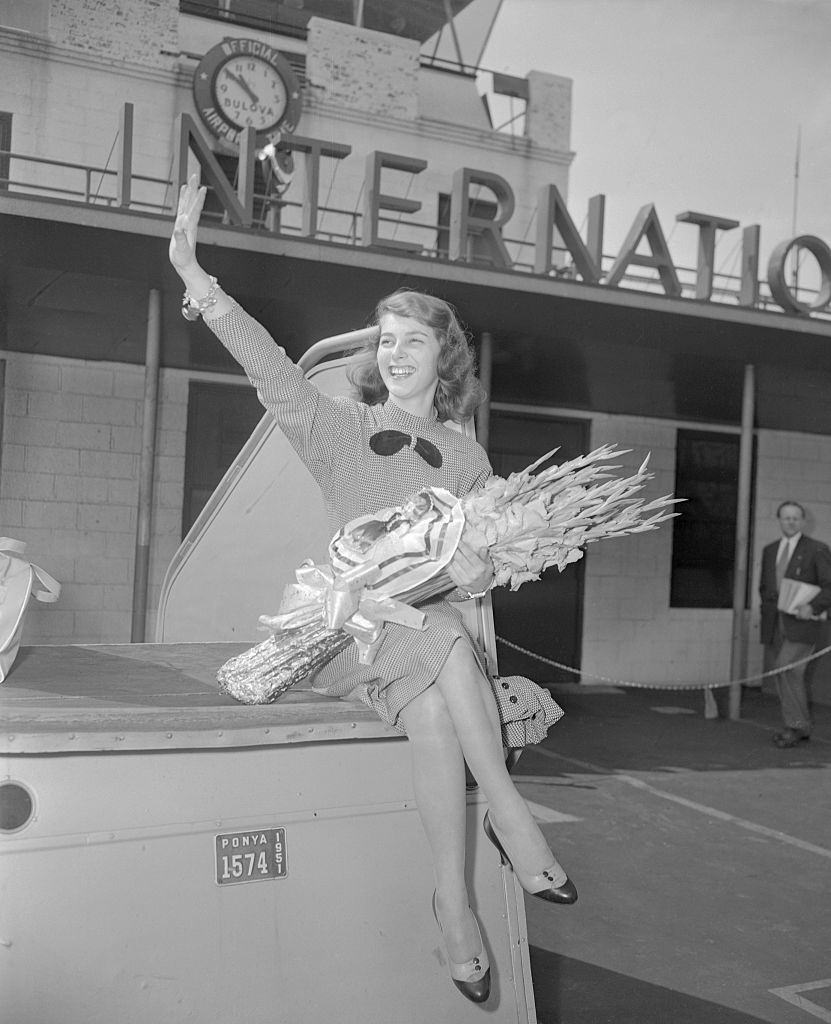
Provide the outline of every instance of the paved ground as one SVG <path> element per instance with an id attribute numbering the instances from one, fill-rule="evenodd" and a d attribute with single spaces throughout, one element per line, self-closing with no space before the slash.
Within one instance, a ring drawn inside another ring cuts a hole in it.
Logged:
<path id="1" fill-rule="evenodd" d="M 831 1019 L 831 706 L 816 707 L 817 722 L 811 742 L 785 752 L 773 747 L 770 736 L 779 725 L 776 699 L 756 691 L 744 691 L 741 721 L 704 719 L 701 693 L 638 690 L 587 693 L 570 686 L 554 694 L 568 713 L 542 746 L 526 751 L 515 771 L 526 798 L 536 804 L 547 835 L 578 886 L 581 899 L 572 907 L 554 907 L 531 898 L 526 901 L 539 1024 L 810 1024 Z"/>

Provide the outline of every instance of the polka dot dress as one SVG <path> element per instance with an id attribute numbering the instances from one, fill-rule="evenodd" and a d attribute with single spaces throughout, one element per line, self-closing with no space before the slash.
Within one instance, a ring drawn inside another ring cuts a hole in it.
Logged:
<path id="1" fill-rule="evenodd" d="M 485 451 L 477 442 L 433 419 L 413 416 L 390 401 L 372 407 L 348 398 L 326 396 L 310 383 L 261 325 L 235 304 L 232 310 L 207 324 L 246 371 L 264 407 L 270 412 L 323 491 L 331 535 L 354 518 L 400 504 L 424 486 L 441 486 L 459 497 L 482 485 L 492 473 Z M 371 666 L 359 664 L 356 646 L 350 645 L 317 673 L 312 686 L 327 695 L 359 699 L 373 708 L 381 719 L 403 732 L 399 714 L 406 705 L 434 682 L 454 644 L 460 640 L 471 645 L 485 673 L 484 657 L 476 641 L 468 633 L 457 610 L 445 599 L 435 599 L 420 606 L 426 614 L 426 630 L 415 630 L 387 622 L 381 646 Z M 563 713 L 547 692 L 523 677 L 504 677 L 492 681 L 507 746 L 516 747 L 540 741 Z M 428 440 L 441 451 L 441 466 L 432 467 L 412 448 L 406 446 L 391 456 L 376 454 L 369 445 L 370 436 L 382 430 L 396 430 Z"/>

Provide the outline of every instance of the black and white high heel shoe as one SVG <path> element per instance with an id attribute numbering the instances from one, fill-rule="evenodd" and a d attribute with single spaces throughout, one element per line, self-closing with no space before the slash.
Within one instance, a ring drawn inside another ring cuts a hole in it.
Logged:
<path id="1" fill-rule="evenodd" d="M 562 904 L 572 904 L 577 901 L 578 895 L 575 885 L 567 876 L 564 883 L 554 886 L 554 867 L 535 875 L 525 875 L 518 871 L 512 863 L 496 833 L 488 811 L 483 821 L 484 832 L 499 852 L 503 864 L 511 866 L 519 881 L 522 888 L 531 895 L 547 901 Z"/>
<path id="2" fill-rule="evenodd" d="M 490 969 L 488 957 L 481 936 L 478 923 L 474 915 L 481 952 L 470 960 L 460 964 L 455 963 L 447 953 L 448 966 L 451 979 L 456 987 L 466 998 L 475 1003 L 483 1003 L 488 999 L 490 992 Z M 443 935 L 443 930 L 438 916 L 436 902 L 436 892 L 434 891 L 432 899 L 433 914 L 439 929 Z"/>

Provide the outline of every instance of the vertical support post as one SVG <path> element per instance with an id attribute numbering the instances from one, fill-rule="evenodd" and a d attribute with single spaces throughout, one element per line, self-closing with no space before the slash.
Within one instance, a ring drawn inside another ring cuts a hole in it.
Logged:
<path id="1" fill-rule="evenodd" d="M 133 131 L 134 107 L 132 103 L 125 102 L 123 106 L 120 121 L 120 140 L 119 161 L 117 171 L 117 198 L 118 206 L 122 208 L 129 208 L 131 201 L 132 159 L 133 145 Z"/>
<path id="2" fill-rule="evenodd" d="M 760 224 L 746 226 L 742 232 L 741 267 L 739 302 L 741 306 L 755 307 L 759 300 L 759 262 L 760 240 Z"/>
<path id="3" fill-rule="evenodd" d="M 151 529 L 156 427 L 158 407 L 158 389 L 161 341 L 161 292 L 152 288 L 149 294 L 146 340 L 145 379 L 141 449 L 139 475 L 138 510 L 134 567 L 131 642 L 143 643 L 145 639 Z"/>
<path id="4" fill-rule="evenodd" d="M 4 416 L 5 390 L 6 358 L 0 358 L 0 480 L 2 477 L 3 451 L 3 432 Z"/>
<path id="5" fill-rule="evenodd" d="M 456 53 L 459 67 L 463 69 L 465 67 L 459 40 L 456 29 L 453 12 L 451 7 L 450 0 L 443 0 L 446 20 L 446 24 L 450 29 L 453 43 Z"/>
<path id="6" fill-rule="evenodd" d="M 480 341 L 479 372 L 479 378 L 486 392 L 486 398 L 476 411 L 476 430 L 478 442 L 487 450 L 488 446 L 489 434 L 493 353 L 493 341 L 492 334 L 486 331 L 482 333 Z"/>
<path id="7" fill-rule="evenodd" d="M 237 193 L 240 204 L 244 212 L 243 226 L 250 227 L 253 223 L 255 183 L 255 174 L 257 145 L 255 129 L 249 126 L 242 131 L 239 140 L 238 173 L 238 184 Z"/>
<path id="8" fill-rule="evenodd" d="M 603 243 L 605 219 L 605 195 L 599 194 L 590 198 L 588 206 L 587 235 L 586 247 L 593 262 L 597 269 L 601 280 L 603 276 Z"/>
<path id="9" fill-rule="evenodd" d="M 746 661 L 746 616 L 745 611 L 748 575 L 752 466 L 755 410 L 755 367 L 748 363 L 744 369 L 744 376 L 739 464 L 736 540 L 735 544 L 732 636 L 730 670 L 731 681 L 743 678 Z M 741 705 L 741 683 L 733 682 L 729 689 L 729 718 L 740 719 Z"/>

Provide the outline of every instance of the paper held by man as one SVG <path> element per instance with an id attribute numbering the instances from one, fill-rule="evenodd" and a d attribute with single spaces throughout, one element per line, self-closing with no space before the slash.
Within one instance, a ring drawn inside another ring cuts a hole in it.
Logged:
<path id="1" fill-rule="evenodd" d="M 777 604 L 778 610 L 789 615 L 795 615 L 799 607 L 810 602 L 821 590 L 820 586 L 785 577 L 782 581 L 779 592 Z M 827 611 L 819 615 L 812 615 L 813 620 L 827 619 Z"/>

